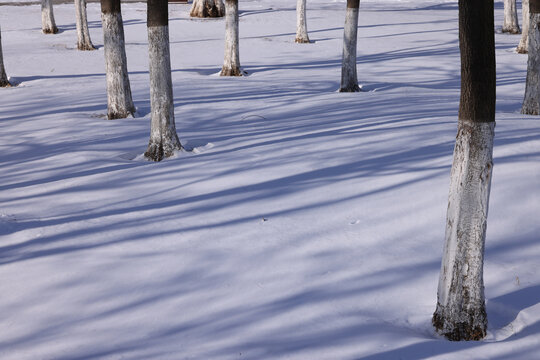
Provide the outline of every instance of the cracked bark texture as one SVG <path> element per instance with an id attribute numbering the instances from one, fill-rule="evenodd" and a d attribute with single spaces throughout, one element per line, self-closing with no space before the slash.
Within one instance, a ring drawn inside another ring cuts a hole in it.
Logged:
<path id="1" fill-rule="evenodd" d="M 171 156 L 182 147 L 177 135 L 175 124 L 171 71 L 169 38 L 168 15 L 168 5 L 167 0 L 147 0 L 147 25 L 148 33 L 151 113 L 151 127 L 149 144 L 144 156 L 153 161 L 158 161 Z"/>
<path id="2" fill-rule="evenodd" d="M 341 81 L 340 92 L 359 92 L 360 90 L 358 83 L 356 58 L 357 54 L 357 35 L 360 0 L 347 0 L 347 6 L 344 30 L 344 39 L 342 61 Z"/>
<path id="3" fill-rule="evenodd" d="M 521 32 L 519 26 L 517 8 L 516 4 L 516 0 L 504 0 L 504 17 L 502 31 L 503 33 L 518 34 Z"/>
<path id="4" fill-rule="evenodd" d="M 6 73 L 5 70 L 3 58 L 2 44 L 1 39 L 1 28 L 0 30 L 0 87 L 7 87 L 11 86 Z"/>
<path id="5" fill-rule="evenodd" d="M 296 10 L 297 18 L 297 28 L 295 42 L 298 43 L 310 43 L 307 27 L 306 18 L 306 0 L 297 0 L 297 6 Z"/>
<path id="6" fill-rule="evenodd" d="M 225 20 L 225 44 L 224 63 L 220 75 L 223 76 L 242 76 L 243 74 L 240 66 L 239 47 L 239 25 L 238 4 L 238 0 L 225 0 L 225 13 L 226 11 Z"/>
<path id="7" fill-rule="evenodd" d="M 448 339 L 453 341 L 468 340 L 479 340 L 485 337 L 487 328 L 483 276 L 483 264 L 491 179 L 493 164 L 492 157 L 495 121 L 495 63 L 493 0 L 459 0 L 459 29 L 461 57 L 461 94 L 458 121 L 458 128 L 451 174 L 444 249 L 438 288 L 438 301 L 432 321 L 437 331 Z"/>
<path id="8" fill-rule="evenodd" d="M 524 54 L 528 53 L 528 48 L 529 40 L 528 42 L 529 26 L 530 19 L 529 6 L 529 0 L 522 0 L 522 35 L 520 41 L 516 50 L 519 53 Z"/>
<path id="9" fill-rule="evenodd" d="M 90 36 L 88 25 L 87 17 L 86 0 L 74 0 L 74 2 L 76 13 L 76 21 L 77 35 L 78 39 L 77 46 L 78 50 L 88 51 L 97 49 L 93 45 Z"/>
<path id="10" fill-rule="evenodd" d="M 53 8 L 52 0 L 41 0 L 41 4 L 42 26 L 42 32 L 45 34 L 54 34 L 58 33 L 58 29 L 55 22 Z"/>
<path id="11" fill-rule="evenodd" d="M 106 72 L 108 107 L 108 119 L 115 119 L 124 118 L 135 115 L 135 108 L 132 99 L 127 67 L 127 59 L 125 51 L 125 45 L 123 25 L 120 4 L 120 0 L 101 0 L 104 43 L 105 66 Z"/>
<path id="12" fill-rule="evenodd" d="M 192 6 L 190 13 L 190 17 L 197 17 L 201 18 L 212 17 L 223 17 L 225 14 L 225 7 L 222 0 L 194 0 Z"/>
<path id="13" fill-rule="evenodd" d="M 533 13 L 531 8 L 529 30 L 529 40 L 528 55 L 527 72 L 525 93 L 521 113 L 529 115 L 540 115 L 540 13 Z"/>

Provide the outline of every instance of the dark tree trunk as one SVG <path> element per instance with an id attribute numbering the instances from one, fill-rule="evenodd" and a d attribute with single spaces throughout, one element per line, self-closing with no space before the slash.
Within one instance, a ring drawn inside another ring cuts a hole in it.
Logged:
<path id="1" fill-rule="evenodd" d="M 1 39 L 1 29 L 0 31 L 0 87 L 7 87 L 11 86 L 11 85 L 6 74 L 3 59 L 3 55 Z"/>
<path id="2" fill-rule="evenodd" d="M 458 121 L 458 128 L 452 168 L 446 229 L 446 238 L 439 282 L 437 307 L 432 320 L 436 330 L 450 340 L 479 340 L 485 337 L 487 326 L 483 278 L 483 260 L 491 177 L 493 165 L 492 158 L 495 118 L 495 66 L 493 0 L 459 0 L 459 32 L 461 56 L 461 94 Z"/>
<path id="3" fill-rule="evenodd" d="M 530 16 L 529 20 L 528 49 L 528 58 L 527 69 L 526 86 L 523 104 L 521 113 L 531 115 L 540 115 L 540 0 L 529 0 L 529 7 Z"/>
<path id="4" fill-rule="evenodd" d="M 127 67 L 127 60 L 126 56 L 123 23 L 121 13 L 121 9 L 120 0 L 101 0 L 102 20 L 103 26 L 104 44 L 105 62 L 107 85 L 108 107 L 108 119 L 114 119 L 125 118 L 135 113 L 135 108 L 132 99 Z"/>
<path id="5" fill-rule="evenodd" d="M 151 130 L 148 148 L 144 156 L 154 161 L 160 161 L 164 158 L 169 157 L 182 148 L 175 127 L 173 98 L 170 57 L 168 18 L 168 0 L 147 0 L 147 24 L 148 30 L 149 52 L 150 89 L 151 97 Z"/>
<path id="6" fill-rule="evenodd" d="M 242 76 L 243 74 L 240 66 L 239 47 L 239 23 L 238 4 L 238 0 L 226 0 L 225 3 L 226 20 L 225 39 L 225 49 L 224 64 L 220 76 Z"/>
<path id="7" fill-rule="evenodd" d="M 341 81 L 340 92 L 356 92 L 361 91 L 358 84 L 356 63 L 357 45 L 357 34 L 359 10 L 360 0 L 347 0 L 347 7 L 344 31 L 344 38 L 342 64 Z"/>

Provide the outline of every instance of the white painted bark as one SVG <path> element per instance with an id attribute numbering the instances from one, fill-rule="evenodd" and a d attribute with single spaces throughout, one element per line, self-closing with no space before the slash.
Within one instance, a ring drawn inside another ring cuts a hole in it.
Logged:
<path id="1" fill-rule="evenodd" d="M 519 34 L 520 30 L 518 20 L 517 8 L 516 4 L 516 0 L 504 0 L 504 17 L 502 30 L 503 34 L 505 32 L 513 34 Z"/>
<path id="2" fill-rule="evenodd" d="M 223 17 L 225 14 L 225 7 L 222 0 L 194 0 L 192 6 L 190 13 L 190 17 L 198 17 L 202 18 L 209 17 Z"/>
<path id="3" fill-rule="evenodd" d="M 239 27 L 238 4 L 238 0 L 226 0 L 225 5 L 226 18 L 225 19 L 225 45 L 224 64 L 220 76 L 242 76 L 243 73 L 240 67 L 239 46 Z"/>
<path id="4" fill-rule="evenodd" d="M 451 340 L 459 340 L 469 337 L 480 339 L 484 337 L 487 324 L 483 283 L 483 259 L 491 179 L 493 164 L 492 157 L 495 122 L 476 122 L 461 120 L 459 122 L 451 174 L 451 180 L 447 213 L 446 238 L 439 282 L 437 308 L 434 315 L 434 323 L 441 333 Z"/>
<path id="5" fill-rule="evenodd" d="M 59 31 L 55 23 L 53 8 L 52 0 L 41 0 L 41 4 L 42 26 L 42 32 L 46 34 L 55 34 Z"/>
<path id="6" fill-rule="evenodd" d="M 150 92 L 151 102 L 151 130 L 149 144 L 145 156 L 149 159 L 155 161 L 160 161 L 164 158 L 169 157 L 182 148 L 176 132 L 174 113 L 173 94 L 171 74 L 169 39 L 169 30 L 168 26 L 152 26 L 148 28 L 149 50 Z"/>
<path id="7" fill-rule="evenodd" d="M 104 40 L 105 66 L 106 70 L 108 105 L 108 119 L 112 119 L 125 118 L 135 113 L 135 108 L 132 99 L 128 74 L 123 25 L 121 13 L 102 13 L 102 17 Z"/>
<path id="8" fill-rule="evenodd" d="M 310 43 L 308 35 L 306 17 L 306 0 L 297 0 L 297 7 L 296 11 L 297 17 L 297 27 L 295 43 Z"/>
<path id="9" fill-rule="evenodd" d="M 2 44 L 1 39 L 1 29 L 0 31 L 0 87 L 7 87 L 11 86 L 6 73 L 5 70 L 3 58 Z"/>
<path id="10" fill-rule="evenodd" d="M 540 115 L 540 30 L 539 26 L 540 20 L 540 13 L 530 13 L 529 34 L 528 61 L 527 68 L 526 87 L 522 109 L 521 113 L 531 115 Z"/>
<path id="11" fill-rule="evenodd" d="M 95 50 L 91 40 L 88 26 L 86 4 L 86 0 L 74 0 L 75 7 L 76 13 L 76 24 L 78 40 L 77 45 L 78 50 Z"/>
<path id="12" fill-rule="evenodd" d="M 524 54 L 528 52 L 528 43 L 529 23 L 530 19 L 529 10 L 529 0 L 522 0 L 522 35 L 518 46 L 516 50 L 519 54 L 520 53 Z"/>
<path id="13" fill-rule="evenodd" d="M 358 84 L 356 59 L 357 53 L 357 33 L 359 12 L 359 8 L 347 8 L 344 32 L 344 39 L 342 63 L 341 82 L 340 92 L 358 92 L 360 89 Z"/>

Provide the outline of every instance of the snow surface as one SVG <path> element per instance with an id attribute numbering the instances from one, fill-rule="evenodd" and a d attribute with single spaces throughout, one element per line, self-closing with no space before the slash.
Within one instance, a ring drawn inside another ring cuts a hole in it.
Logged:
<path id="1" fill-rule="evenodd" d="M 308 0 L 308 31 L 313 44 L 294 44 L 296 20 L 293 0 L 240 1 L 241 62 L 249 77 L 219 78 L 223 57 L 224 20 L 193 20 L 188 17 L 189 5 L 170 5 L 171 47 L 177 129 L 184 146 L 194 150 L 158 164 L 140 160 L 149 138 L 149 86 L 145 3 L 123 4 L 128 60 L 133 96 L 140 118 L 106 121 L 106 94 L 99 3 L 88 4 L 91 37 L 99 51 L 77 52 L 74 4 L 54 6 L 59 35 L 42 35 L 39 5 L 0 7 L 4 59 L 7 73 L 19 86 L 0 90 L 0 318 L 0 359 L 527 359 L 540 358 L 540 193 L 540 118 L 519 115 L 524 90 L 526 57 L 513 52 L 520 36 L 497 34 L 498 92 L 495 161 L 486 247 L 485 281 L 490 333 L 484 341 L 453 343 L 436 336 L 429 322 L 435 307 L 459 96 L 459 62 L 456 2 L 400 1 L 361 1 L 357 70 L 364 93 L 338 94 L 345 1 Z M 502 26 L 502 2 L 495 3 L 497 30 Z"/>

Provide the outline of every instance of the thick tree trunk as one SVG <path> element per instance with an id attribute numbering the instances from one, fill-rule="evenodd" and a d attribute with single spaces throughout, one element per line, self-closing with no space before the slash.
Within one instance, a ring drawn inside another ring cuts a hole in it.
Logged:
<path id="1" fill-rule="evenodd" d="M 520 30 L 518 20 L 518 15 L 517 11 L 516 0 L 504 0 L 504 17 L 502 31 L 504 33 L 519 34 Z"/>
<path id="2" fill-rule="evenodd" d="M 454 152 L 447 214 L 446 237 L 439 281 L 437 306 L 432 320 L 436 330 L 450 340 L 480 340 L 485 336 L 487 327 L 483 278 L 483 259 L 492 169 L 493 167 L 492 156 L 495 121 L 495 65 L 493 0 L 459 0 L 459 16 L 461 60 L 461 94 L 457 137 Z"/>
<path id="3" fill-rule="evenodd" d="M 521 113 L 531 115 L 540 115 L 540 25 L 540 8 L 536 10 L 539 12 L 533 12 L 533 0 L 530 0 L 530 6 L 529 40 L 528 55 L 527 72 L 525 93 Z"/>
<path id="4" fill-rule="evenodd" d="M 160 161 L 164 158 L 169 157 L 182 148 L 175 129 L 173 95 L 171 73 L 168 19 L 168 0 L 147 0 L 147 19 L 149 51 L 150 92 L 151 96 L 151 130 L 148 148 L 144 155 L 149 159 L 155 161 Z"/>
<path id="5" fill-rule="evenodd" d="M 52 0 L 42 0 L 41 3 L 42 25 L 42 32 L 46 34 L 55 34 L 59 31 L 55 23 L 53 8 Z"/>
<path id="6" fill-rule="evenodd" d="M 76 24 L 78 40 L 77 47 L 80 50 L 93 50 L 97 49 L 92 44 L 89 32 L 87 17 L 86 0 L 74 0 L 75 7 L 76 13 Z"/>
<path id="7" fill-rule="evenodd" d="M 357 34 L 360 0 L 347 0 L 347 7 L 345 24 L 344 29 L 344 39 L 342 65 L 340 92 L 356 92 L 361 91 L 358 84 L 356 63 L 357 45 Z"/>
<path id="8" fill-rule="evenodd" d="M 121 13 L 120 0 L 101 0 L 102 17 L 104 41 L 105 64 L 107 84 L 108 106 L 108 119 L 114 119 L 125 118 L 135 113 L 135 109 L 132 98 L 128 74 L 123 25 Z"/>
<path id="9" fill-rule="evenodd" d="M 297 15 L 297 27 L 295 43 L 310 43 L 308 35 L 306 19 L 306 0 L 297 0 L 297 7 L 296 11 Z"/>
<path id="10" fill-rule="evenodd" d="M 225 7 L 222 0 L 194 0 L 190 13 L 190 17 L 198 17 L 202 18 L 211 17 L 223 17 L 225 14 Z"/>
<path id="11" fill-rule="evenodd" d="M 528 52 L 528 47 L 529 41 L 528 43 L 529 23 L 530 19 L 529 12 L 529 0 L 522 0 L 522 35 L 518 46 L 516 50 L 519 53 L 524 54 Z"/>
<path id="12" fill-rule="evenodd" d="M 239 27 L 238 4 L 238 0 L 225 0 L 226 15 L 225 44 L 224 64 L 220 76 L 242 76 L 243 73 L 240 67 L 239 46 Z"/>
<path id="13" fill-rule="evenodd" d="M 1 39 L 1 29 L 0 31 L 0 87 L 7 87 L 11 86 L 11 85 L 6 74 L 3 59 L 3 55 Z"/>

